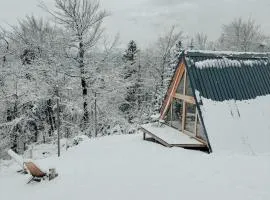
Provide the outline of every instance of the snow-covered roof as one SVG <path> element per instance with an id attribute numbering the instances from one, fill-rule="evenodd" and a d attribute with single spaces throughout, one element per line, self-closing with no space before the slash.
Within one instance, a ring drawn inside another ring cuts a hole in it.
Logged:
<path id="1" fill-rule="evenodd" d="M 195 62 L 195 66 L 202 69 L 203 68 L 215 67 L 219 68 L 230 67 L 238 67 L 249 66 L 251 67 L 261 65 L 268 65 L 268 61 L 264 60 L 250 59 L 245 60 L 231 59 L 225 57 L 221 59 L 208 59 L 200 61 Z"/>
<path id="2" fill-rule="evenodd" d="M 209 52 L 189 51 L 184 55 L 187 62 L 188 75 L 190 76 L 191 83 L 195 90 L 198 90 L 203 97 L 217 101 L 232 100 L 244 100 L 253 99 L 259 96 L 262 96 L 270 94 L 270 61 L 266 54 L 253 53 L 255 54 L 247 53 L 243 54 L 235 52 L 227 52 L 226 56 L 223 51 L 216 54 L 209 54 Z"/>
<path id="3" fill-rule="evenodd" d="M 213 56 L 222 57 L 247 57 L 251 58 L 262 57 L 270 57 L 270 52 L 244 52 L 226 51 L 219 51 L 201 50 L 187 50 L 186 52 L 185 50 L 185 55 L 195 56 L 208 56 L 215 57 Z"/>
<path id="4" fill-rule="evenodd" d="M 185 58 L 187 62 L 187 67 L 188 75 L 201 111 L 201 114 L 209 141 L 214 152 L 223 151 L 228 151 L 236 153 L 246 153 L 254 155 L 264 153 L 270 153 L 270 62 L 268 53 L 225 52 L 194 51 L 190 51 L 185 53 Z"/>

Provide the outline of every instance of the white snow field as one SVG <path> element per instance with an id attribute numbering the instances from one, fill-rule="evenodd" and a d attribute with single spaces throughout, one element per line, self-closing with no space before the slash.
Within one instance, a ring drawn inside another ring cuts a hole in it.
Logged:
<path id="1" fill-rule="evenodd" d="M 214 152 L 238 153 L 255 155 L 262 154 L 270 154 L 270 95 L 262 96 L 255 99 L 240 101 L 231 100 L 222 102 L 216 102 L 208 99 L 202 98 L 203 105 L 201 107 L 202 113 L 210 142 L 211 145 Z"/>
<path id="2" fill-rule="evenodd" d="M 211 154 L 179 148 L 166 148 L 162 146 L 151 142 L 143 141 L 141 134 L 132 135 L 111 136 L 85 141 L 75 147 L 71 148 L 58 159 L 55 155 L 35 162 L 44 169 L 55 167 L 60 176 L 51 181 L 44 181 L 37 183 L 26 184 L 30 175 L 22 175 L 15 172 L 20 167 L 13 161 L 0 161 L 0 200 L 57 200 L 82 200 L 86 199 L 101 200 L 177 200 L 181 199 L 236 200 L 270 200 L 270 155 L 248 155 L 234 154 L 229 155 L 215 153 Z"/>

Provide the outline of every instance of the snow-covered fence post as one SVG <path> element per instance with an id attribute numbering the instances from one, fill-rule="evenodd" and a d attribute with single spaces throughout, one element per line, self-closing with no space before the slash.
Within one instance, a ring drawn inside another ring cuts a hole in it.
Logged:
<path id="1" fill-rule="evenodd" d="M 33 159 L 33 145 L 31 145 L 30 150 L 30 159 Z"/>

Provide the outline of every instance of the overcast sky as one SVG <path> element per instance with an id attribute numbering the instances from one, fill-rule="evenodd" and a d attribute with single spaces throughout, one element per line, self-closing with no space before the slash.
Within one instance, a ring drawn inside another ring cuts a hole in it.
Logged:
<path id="1" fill-rule="evenodd" d="M 188 35 L 193 35 L 197 32 L 203 32 L 207 34 L 211 40 L 217 39 L 220 34 L 222 25 L 227 23 L 237 17 L 242 17 L 247 19 L 251 17 L 257 21 L 261 26 L 262 30 L 266 33 L 270 35 L 270 0 L 101 0 L 101 6 L 111 12 L 111 16 L 107 18 L 105 25 L 108 35 L 112 35 L 120 32 L 122 42 L 126 43 L 132 39 L 136 40 L 140 45 L 145 45 L 154 41 L 160 35 L 165 32 L 171 25 L 176 25 L 179 30 L 183 30 Z M 0 23 L 3 27 L 6 24 L 15 24 L 17 20 L 22 18 L 29 14 L 33 14 L 39 16 L 47 16 L 39 7 L 37 7 L 39 0 L 0 0 Z M 51 7 L 53 6 L 53 0 L 44 0 L 45 3 Z"/>

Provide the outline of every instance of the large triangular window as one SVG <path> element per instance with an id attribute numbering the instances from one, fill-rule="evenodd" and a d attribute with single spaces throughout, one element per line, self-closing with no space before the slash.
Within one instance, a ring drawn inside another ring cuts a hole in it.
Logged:
<path id="1" fill-rule="evenodd" d="M 173 127 L 193 137 L 205 140 L 202 125 L 201 125 L 195 100 L 193 92 L 191 86 L 189 77 L 184 64 L 179 67 L 174 76 L 173 80 L 167 94 L 167 99 L 163 102 L 168 103 L 162 106 L 166 110 L 166 114 L 164 114 L 164 118 L 166 122 L 169 126 Z"/>

